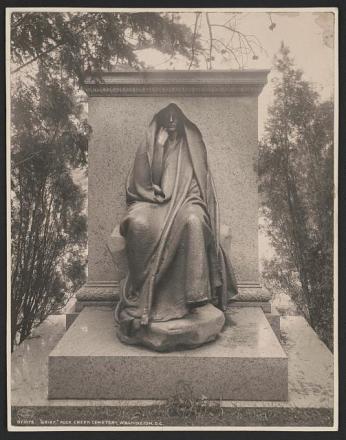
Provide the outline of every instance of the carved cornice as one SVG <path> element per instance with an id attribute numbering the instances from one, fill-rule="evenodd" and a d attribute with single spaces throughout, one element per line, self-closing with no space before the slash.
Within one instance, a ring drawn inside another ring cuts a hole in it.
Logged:
<path id="1" fill-rule="evenodd" d="M 84 82 L 84 88 L 89 97 L 98 96 L 170 96 L 258 96 L 267 82 L 267 76 L 270 70 L 262 70 L 226 71 L 154 71 L 132 72 L 116 72 L 96 73 L 91 76 L 86 78 Z"/>

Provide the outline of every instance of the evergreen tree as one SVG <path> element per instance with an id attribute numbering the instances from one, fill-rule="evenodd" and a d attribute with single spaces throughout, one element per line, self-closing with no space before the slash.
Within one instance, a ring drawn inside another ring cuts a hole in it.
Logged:
<path id="1" fill-rule="evenodd" d="M 275 66 L 278 76 L 275 83 L 274 102 L 270 109 L 264 137 L 260 144 L 259 161 L 260 190 L 262 194 L 262 206 L 263 212 L 268 221 L 267 232 L 278 256 L 266 264 L 264 277 L 278 287 L 283 288 L 292 298 L 311 325 L 325 343 L 332 349 L 333 339 L 333 149 L 333 104 L 331 100 L 322 102 L 310 83 L 304 80 L 302 71 L 296 68 L 287 48 L 282 44 L 279 55 L 275 60 Z"/>

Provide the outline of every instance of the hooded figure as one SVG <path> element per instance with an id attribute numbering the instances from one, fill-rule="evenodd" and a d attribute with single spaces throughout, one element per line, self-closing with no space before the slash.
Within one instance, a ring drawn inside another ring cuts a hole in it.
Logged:
<path id="1" fill-rule="evenodd" d="M 219 229 L 218 206 L 215 190 L 207 159 L 207 152 L 200 130 L 183 113 L 177 105 L 170 104 L 155 115 L 147 131 L 146 139 L 137 151 L 132 169 L 126 182 L 126 196 L 128 211 L 120 226 L 120 233 L 125 238 L 129 271 L 126 279 L 121 283 L 120 298 L 115 314 L 121 334 L 126 338 L 135 338 L 139 329 L 151 322 L 166 321 L 182 318 L 189 314 L 192 309 L 210 302 L 223 311 L 230 298 L 237 293 L 236 282 L 230 262 L 219 241 Z"/>

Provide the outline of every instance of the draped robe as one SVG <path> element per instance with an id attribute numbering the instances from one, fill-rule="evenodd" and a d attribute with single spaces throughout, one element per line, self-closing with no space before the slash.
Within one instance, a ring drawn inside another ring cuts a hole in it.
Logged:
<path id="1" fill-rule="evenodd" d="M 181 318 L 189 314 L 192 308 L 211 302 L 224 311 L 229 299 L 237 293 L 235 277 L 229 259 L 219 243 L 219 231 L 218 206 L 213 182 L 207 161 L 206 149 L 199 129 L 173 104 L 179 113 L 182 124 L 182 130 L 175 140 L 167 142 L 163 150 L 156 142 L 159 114 L 155 115 L 148 129 L 146 139 L 137 151 L 133 167 L 128 177 L 126 185 L 126 195 L 128 211 L 120 226 L 120 233 L 125 237 L 129 272 L 120 289 L 120 300 L 116 309 L 115 317 L 123 332 L 129 336 L 134 335 L 139 326 L 155 321 L 167 321 Z M 162 190 L 163 194 L 157 192 L 158 187 Z"/>

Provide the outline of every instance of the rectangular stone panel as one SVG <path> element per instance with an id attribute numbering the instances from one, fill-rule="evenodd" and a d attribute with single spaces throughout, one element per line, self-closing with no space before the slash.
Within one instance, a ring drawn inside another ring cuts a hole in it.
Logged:
<path id="1" fill-rule="evenodd" d="M 178 384 L 182 382 L 187 383 L 198 398 L 204 395 L 210 399 L 247 400 L 287 400 L 288 384 L 287 357 L 272 330 L 261 308 L 235 308 L 227 313 L 230 325 L 222 332 L 216 341 L 192 350 L 184 350 L 168 353 L 159 353 L 139 347 L 125 345 L 119 342 L 116 336 L 112 310 L 106 307 L 86 307 L 80 314 L 49 356 L 48 365 L 48 395 L 50 399 L 167 399 L 176 392 Z"/>
<path id="2" fill-rule="evenodd" d="M 89 122 L 93 130 L 89 148 L 88 217 L 88 280 L 94 282 L 119 280 L 123 274 L 115 268 L 106 243 L 113 229 L 121 220 L 125 212 L 125 181 L 134 159 L 135 151 L 144 138 L 146 129 L 154 114 L 171 102 L 175 103 L 182 109 L 186 116 L 198 126 L 202 133 L 208 152 L 208 158 L 215 182 L 220 208 L 220 223 L 230 227 L 232 239 L 229 251 L 238 282 L 250 281 L 258 283 L 258 195 L 256 170 L 257 158 L 257 95 L 251 96 L 214 96 L 203 97 L 199 96 L 173 97 L 166 96 L 124 97 L 89 97 Z"/>

